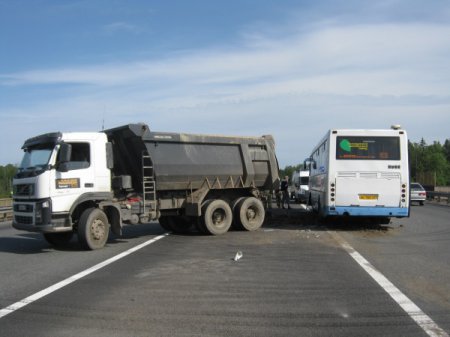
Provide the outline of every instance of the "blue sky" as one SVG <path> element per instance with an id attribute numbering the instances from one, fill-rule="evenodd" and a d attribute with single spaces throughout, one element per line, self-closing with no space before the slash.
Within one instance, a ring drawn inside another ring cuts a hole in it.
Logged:
<path id="1" fill-rule="evenodd" d="M 0 0 L 0 165 L 20 162 L 20 147 L 25 139 L 38 134 L 55 131 L 96 131 L 107 128 L 135 122 L 147 122 L 152 130 L 177 132 L 257 136 L 270 133 L 275 136 L 280 166 L 299 164 L 329 128 L 388 128 L 393 124 L 401 124 L 408 132 L 411 140 L 443 141 L 450 136 L 450 5 L 448 1 L 387 0 L 373 1 L 282 1 L 254 0 L 218 1 L 194 0 L 188 1 L 50 0 Z"/>

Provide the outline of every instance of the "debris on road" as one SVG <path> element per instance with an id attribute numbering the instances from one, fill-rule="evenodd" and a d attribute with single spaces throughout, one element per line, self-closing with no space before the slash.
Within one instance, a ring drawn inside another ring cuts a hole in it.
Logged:
<path id="1" fill-rule="evenodd" d="M 233 260 L 236 261 L 240 260 L 243 256 L 242 251 L 238 251 L 235 256 Z"/>

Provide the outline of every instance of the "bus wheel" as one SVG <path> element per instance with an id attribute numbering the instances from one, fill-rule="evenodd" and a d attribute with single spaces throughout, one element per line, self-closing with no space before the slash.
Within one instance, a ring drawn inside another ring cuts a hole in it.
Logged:
<path id="1" fill-rule="evenodd" d="M 73 231 L 68 231 L 70 232 L 54 233 L 44 233 L 43 235 L 46 241 L 52 245 L 56 247 L 62 247 L 66 246 L 71 239 L 73 235 Z"/>
<path id="2" fill-rule="evenodd" d="M 110 226 L 106 215 L 103 211 L 97 208 L 87 208 L 82 214 L 79 221 L 78 228 L 78 237 L 81 244 L 85 249 L 93 250 L 101 248 L 105 245 L 108 239 Z"/>
<path id="3" fill-rule="evenodd" d="M 231 225 L 233 216 L 231 209 L 228 203 L 221 199 L 217 199 L 209 202 L 205 204 L 203 211 L 203 222 L 206 229 L 209 233 L 214 235 L 218 235 L 226 233 L 229 229 Z"/>
<path id="4" fill-rule="evenodd" d="M 320 218 L 323 217 L 323 214 L 321 206 L 320 198 L 318 198 L 317 202 L 312 205 L 313 212 Z"/>
<path id="5" fill-rule="evenodd" d="M 237 206 L 236 220 L 245 230 L 249 231 L 253 231 L 259 229 L 262 225 L 264 221 L 265 215 L 265 210 L 262 202 L 258 199 L 254 197 L 248 197 L 241 201 Z"/>

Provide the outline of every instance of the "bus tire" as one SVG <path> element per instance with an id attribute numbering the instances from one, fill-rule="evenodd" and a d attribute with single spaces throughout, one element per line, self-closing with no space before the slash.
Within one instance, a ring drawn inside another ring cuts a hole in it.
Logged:
<path id="1" fill-rule="evenodd" d="M 209 234 L 218 235 L 226 233 L 229 229 L 231 225 L 233 218 L 231 208 L 227 202 L 221 199 L 218 199 L 207 202 L 202 211 L 203 211 L 203 222 L 205 227 Z"/>
<path id="2" fill-rule="evenodd" d="M 89 250 L 93 250 L 102 248 L 106 243 L 108 239 L 110 226 L 108 219 L 105 213 L 101 210 L 97 208 L 87 208 L 82 214 L 79 221 L 78 228 L 78 237 L 79 241 L 84 248 Z"/>
<path id="3" fill-rule="evenodd" d="M 320 200 L 320 198 L 318 199 L 317 208 L 317 213 L 319 218 L 322 219 L 324 218 L 324 214 Z"/>
<path id="4" fill-rule="evenodd" d="M 246 230 L 249 231 L 253 231 L 259 229 L 262 225 L 264 221 L 265 217 L 265 211 L 262 201 L 254 197 L 249 197 L 241 200 L 237 207 L 236 222 Z"/>

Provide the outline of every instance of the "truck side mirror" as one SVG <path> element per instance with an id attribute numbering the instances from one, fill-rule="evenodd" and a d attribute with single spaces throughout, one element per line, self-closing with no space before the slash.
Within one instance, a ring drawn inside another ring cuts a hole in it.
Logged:
<path id="1" fill-rule="evenodd" d="M 63 143 L 60 145 L 59 156 L 58 170 L 62 172 L 66 172 L 69 170 L 68 165 L 69 162 L 71 157 L 72 151 L 72 144 Z"/>

